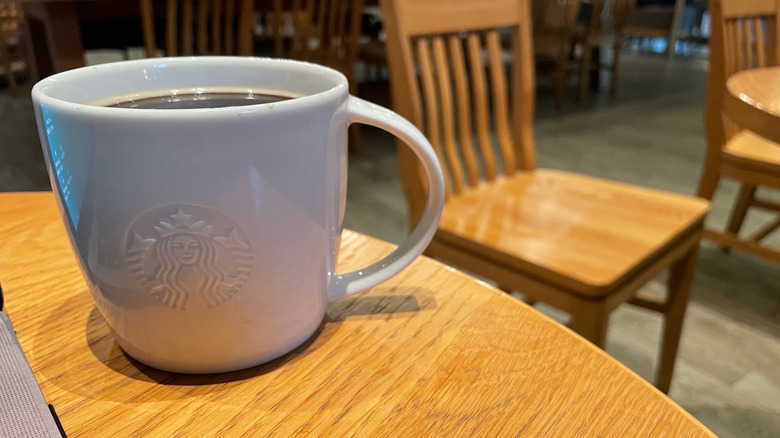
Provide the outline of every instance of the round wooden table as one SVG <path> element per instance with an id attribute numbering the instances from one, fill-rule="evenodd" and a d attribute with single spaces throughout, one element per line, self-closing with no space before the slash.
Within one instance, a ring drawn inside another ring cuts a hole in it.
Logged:
<path id="1" fill-rule="evenodd" d="M 6 296 L 6 309 L 47 400 L 54 405 L 68 436 L 290 436 L 298 434 L 313 436 L 713 436 L 703 425 L 659 391 L 592 344 L 532 308 L 471 277 L 424 257 L 393 279 L 369 291 L 332 303 L 320 332 L 298 349 L 276 361 L 242 371 L 215 375 L 178 375 L 149 368 L 124 355 L 92 300 L 72 252 L 51 193 L 0 194 L 0 277 Z M 344 233 L 339 270 L 362 266 L 393 249 L 389 244 L 349 231 Z"/>
<path id="2" fill-rule="evenodd" d="M 727 91 L 724 96 L 723 111 L 726 116 L 741 127 L 753 132 L 774 142 L 780 144 L 780 67 L 770 67 L 765 68 L 746 70 L 732 75 L 727 81 L 726 87 Z"/>

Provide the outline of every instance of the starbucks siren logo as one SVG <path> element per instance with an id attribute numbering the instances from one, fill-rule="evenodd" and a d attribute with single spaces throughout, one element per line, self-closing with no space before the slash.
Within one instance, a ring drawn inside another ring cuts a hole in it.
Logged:
<path id="1" fill-rule="evenodd" d="M 253 259 L 248 239 L 235 223 L 216 210 L 201 206 L 185 204 L 169 204 L 152 208 L 136 218 L 129 228 L 126 239 L 126 256 L 130 269 L 144 288 L 165 305 L 182 310 L 196 306 L 211 308 L 218 306 L 234 296 L 246 282 L 251 270 Z"/>

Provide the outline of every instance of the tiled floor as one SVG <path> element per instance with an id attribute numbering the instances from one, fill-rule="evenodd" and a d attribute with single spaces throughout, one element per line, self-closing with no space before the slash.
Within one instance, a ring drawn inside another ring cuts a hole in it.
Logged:
<path id="1" fill-rule="evenodd" d="M 704 243 L 670 396 L 719 435 L 726 437 L 780 437 L 780 267 L 738 252 L 724 253 L 709 243 Z M 536 134 L 540 167 L 563 169 L 688 194 L 694 193 L 704 153 L 702 114 L 707 69 L 705 61 L 680 59 L 670 62 L 663 56 L 627 55 L 623 59 L 618 100 L 612 102 L 596 94 L 585 106 L 571 102 L 563 113 L 554 112 L 549 90 L 540 82 Z M 347 226 L 398 243 L 406 233 L 406 208 L 398 177 L 394 141 L 382 132 L 365 128 L 362 154 L 351 157 L 347 215 Z M 45 189 L 49 186 L 42 166 L 30 101 L 23 97 L 15 100 L 0 92 L 0 191 Z M 661 318 L 641 309 L 624 306 L 612 315 L 606 350 L 646 379 L 652 379 Z M 727 182 L 722 185 L 709 220 L 713 225 L 725 222 L 737 185 Z M 647 286 L 645 293 L 660 293 L 664 285 L 660 278 Z M 560 321 L 567 317 L 546 306 L 537 307 Z M 762 215 L 750 213 L 747 227 L 755 227 Z"/>

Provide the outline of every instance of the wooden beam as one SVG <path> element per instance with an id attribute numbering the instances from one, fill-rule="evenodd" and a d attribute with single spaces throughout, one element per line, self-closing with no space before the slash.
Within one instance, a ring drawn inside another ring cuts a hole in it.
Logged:
<path id="1" fill-rule="evenodd" d="M 709 229 L 705 229 L 703 237 L 722 246 L 734 248 L 769 260 L 780 264 L 780 251 L 775 250 L 761 245 L 756 242 L 750 241 L 744 241 L 733 235 L 720 232 Z"/>
<path id="2" fill-rule="evenodd" d="M 749 240 L 758 243 L 770 234 L 779 228 L 780 228 L 780 216 L 773 221 L 767 225 L 763 227 L 757 232 L 750 236 Z"/>

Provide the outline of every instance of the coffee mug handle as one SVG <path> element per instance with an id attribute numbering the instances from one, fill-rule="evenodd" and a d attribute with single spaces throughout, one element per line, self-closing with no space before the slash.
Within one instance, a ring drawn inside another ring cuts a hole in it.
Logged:
<path id="1" fill-rule="evenodd" d="M 428 187 L 427 200 L 422 216 L 414 229 L 395 251 L 379 261 L 363 269 L 345 274 L 336 274 L 328 297 L 333 300 L 374 287 L 397 274 L 406 267 L 422 253 L 433 237 L 437 229 L 445 198 L 443 175 L 435 152 L 426 138 L 414 125 L 392 111 L 350 95 L 347 102 L 348 124 L 360 123 L 380 128 L 396 136 L 407 144 L 418 157 L 427 176 Z"/>

